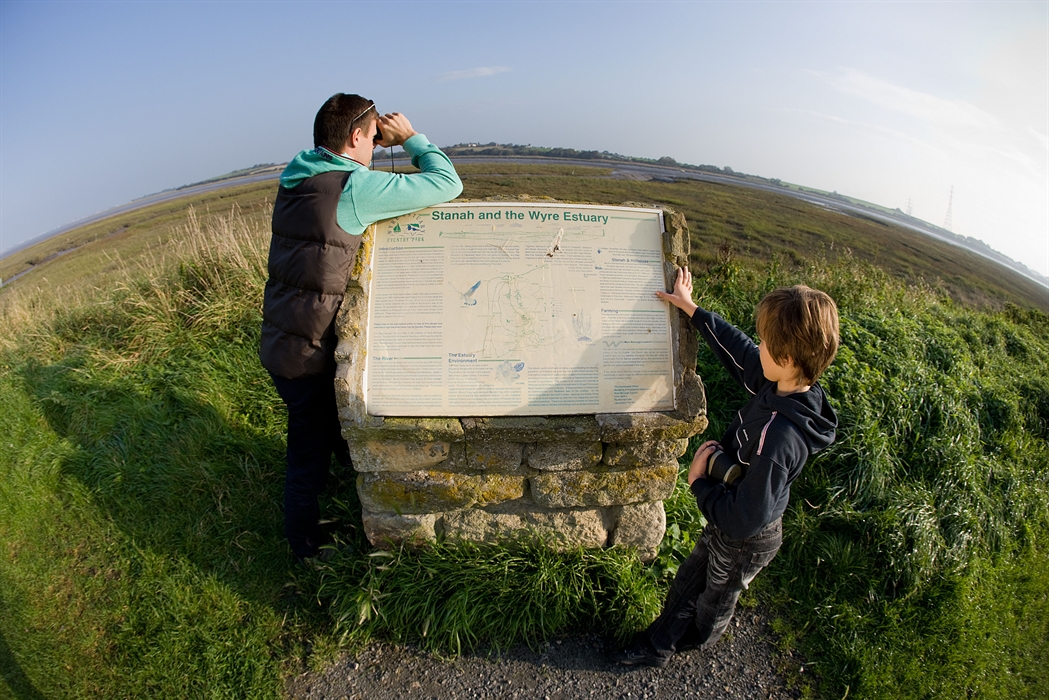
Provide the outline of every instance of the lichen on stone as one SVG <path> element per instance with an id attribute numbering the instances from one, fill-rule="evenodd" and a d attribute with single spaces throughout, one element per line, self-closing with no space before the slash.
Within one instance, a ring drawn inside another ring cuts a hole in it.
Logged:
<path id="1" fill-rule="evenodd" d="M 519 498 L 525 493 L 527 479 L 523 476 L 503 475 L 476 475 L 429 470 L 409 472 L 359 473 L 357 479 L 358 494 L 365 509 L 375 512 L 413 514 L 430 513 L 492 503 Z"/>
<path id="2" fill-rule="evenodd" d="M 529 478 L 531 496 L 537 504 L 549 508 L 622 505 L 647 501 L 660 501 L 669 497 L 673 491 L 677 476 L 677 462 L 645 468 L 620 470 L 598 470 L 563 472 L 544 472 Z"/>

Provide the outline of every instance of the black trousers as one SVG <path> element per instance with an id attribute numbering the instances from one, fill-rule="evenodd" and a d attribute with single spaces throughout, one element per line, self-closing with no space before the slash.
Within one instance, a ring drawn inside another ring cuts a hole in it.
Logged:
<path id="1" fill-rule="evenodd" d="M 299 557 L 314 556 L 325 539 L 319 525 L 320 516 L 318 498 L 327 483 L 332 455 L 341 463 L 349 465 L 350 459 L 347 443 L 342 437 L 334 389 L 335 367 L 328 372 L 302 378 L 290 379 L 271 374 L 275 387 L 288 409 L 286 468 L 284 498 L 285 534 L 294 553 Z"/>
<path id="2" fill-rule="evenodd" d="M 769 564 L 779 550 L 782 540 L 782 520 L 777 519 L 758 534 L 744 540 L 728 540 L 718 528 L 708 524 L 693 551 L 679 568 L 660 615 L 646 630 L 645 635 L 654 653 L 668 658 L 682 646 L 709 648 L 720 638 L 731 620 L 737 600 L 742 590 L 747 587 L 760 570 Z"/>

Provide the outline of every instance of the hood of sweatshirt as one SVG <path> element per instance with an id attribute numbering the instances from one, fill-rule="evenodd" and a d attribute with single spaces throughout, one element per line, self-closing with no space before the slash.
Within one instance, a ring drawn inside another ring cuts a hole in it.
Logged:
<path id="1" fill-rule="evenodd" d="M 814 454 L 831 444 L 835 439 L 837 424 L 837 417 L 822 388 L 816 383 L 808 391 L 784 396 L 780 396 L 773 390 L 767 392 L 762 398 L 768 409 L 790 420 L 799 430 L 809 449 L 810 454 Z"/>
<path id="2" fill-rule="evenodd" d="M 352 171 L 366 167 L 350 158 L 334 154 L 323 148 L 315 148 L 315 149 L 303 151 L 290 161 L 280 176 L 280 184 L 286 188 L 294 188 L 303 181 L 316 175 L 336 170 L 345 171 Z"/>

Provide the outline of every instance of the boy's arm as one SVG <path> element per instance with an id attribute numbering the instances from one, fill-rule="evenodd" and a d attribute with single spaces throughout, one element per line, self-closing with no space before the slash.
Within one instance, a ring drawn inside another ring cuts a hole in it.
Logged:
<path id="1" fill-rule="evenodd" d="M 774 413 L 757 439 L 761 441 L 756 454 L 751 454 L 745 466 L 744 476 L 731 487 L 709 478 L 697 478 L 690 482 L 690 488 L 703 515 L 731 539 L 744 539 L 756 534 L 786 511 L 789 501 L 791 484 L 800 474 L 810 454 L 810 442 L 791 421 Z"/>
<path id="2" fill-rule="evenodd" d="M 678 270 L 673 291 L 670 294 L 657 289 L 657 297 L 671 303 L 689 315 L 693 326 L 698 330 L 719 360 L 726 368 L 732 377 L 750 393 L 755 394 L 762 383 L 766 381 L 762 372 L 758 348 L 747 335 L 717 315 L 702 308 L 692 301 L 692 278 L 687 266 Z"/>
<path id="3" fill-rule="evenodd" d="M 740 540 L 756 535 L 774 519 L 773 515 L 781 501 L 789 497 L 789 477 L 787 468 L 769 459 L 761 458 L 749 467 L 745 476 L 733 490 L 720 483 L 703 477 L 694 480 L 690 487 L 700 510 L 706 519 L 724 532 L 729 539 Z"/>

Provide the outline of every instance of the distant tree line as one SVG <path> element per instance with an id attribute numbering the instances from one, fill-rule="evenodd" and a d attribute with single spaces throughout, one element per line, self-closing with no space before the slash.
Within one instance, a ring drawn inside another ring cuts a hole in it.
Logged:
<path id="1" fill-rule="evenodd" d="M 673 157 L 664 156 L 657 159 L 629 156 L 607 151 L 585 150 L 556 147 L 538 147 L 530 145 L 508 144 L 498 144 L 493 142 L 485 144 L 463 143 L 441 148 L 449 156 L 536 156 L 597 161 L 623 162 L 647 164 L 718 174 L 726 176 L 762 182 L 776 186 L 782 185 L 779 178 L 769 178 L 738 172 L 729 167 L 720 167 L 706 164 L 698 165 L 677 162 Z"/>
<path id="2" fill-rule="evenodd" d="M 257 164 L 250 167 L 236 170 L 225 174 L 173 188 L 162 190 L 162 192 L 175 191 L 197 186 L 245 176 L 253 175 L 265 171 L 277 168 L 282 168 L 287 164 L 269 163 Z"/>

